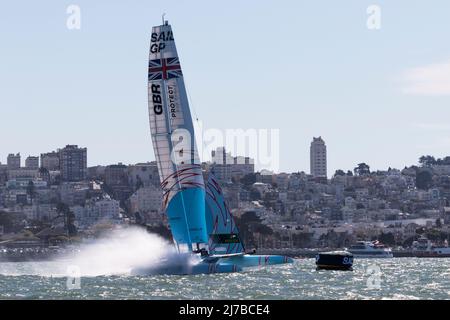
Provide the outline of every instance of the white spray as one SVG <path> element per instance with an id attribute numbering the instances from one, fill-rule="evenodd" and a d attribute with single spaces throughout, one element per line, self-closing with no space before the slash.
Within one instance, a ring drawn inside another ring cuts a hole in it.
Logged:
<path id="1" fill-rule="evenodd" d="M 125 274 L 129 273 L 132 269 L 155 265 L 165 257 L 171 255 L 175 252 L 174 248 L 166 241 L 156 235 L 149 233 L 142 229 L 135 227 L 115 230 L 106 236 L 96 240 L 90 244 L 82 245 L 79 251 L 74 257 L 68 256 L 66 261 L 74 266 L 78 267 L 82 276 L 114 275 Z"/>
<path id="2" fill-rule="evenodd" d="M 58 257 L 53 261 L 49 262 L 37 262 L 21 264 L 19 268 L 17 263 L 0 264 L 0 274 L 9 275 L 34 275 L 58 277 L 66 277 L 68 270 L 78 270 L 80 276 L 123 275 L 129 275 L 132 270 L 137 269 L 145 270 L 146 269 L 151 270 L 163 265 L 163 266 L 191 264 L 192 255 L 179 255 L 171 244 L 157 235 L 148 233 L 144 229 L 135 227 L 130 227 L 113 230 L 108 234 L 89 243 L 80 245 L 75 254 L 72 253 Z"/>

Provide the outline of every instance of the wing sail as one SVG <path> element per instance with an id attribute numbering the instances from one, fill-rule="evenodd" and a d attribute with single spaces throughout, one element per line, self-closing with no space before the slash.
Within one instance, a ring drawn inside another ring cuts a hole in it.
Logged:
<path id="1" fill-rule="evenodd" d="M 245 250 L 239 234 L 239 230 L 229 209 L 225 201 L 222 190 L 219 184 L 212 174 L 210 174 L 206 184 L 206 206 L 205 204 L 206 221 L 209 238 L 209 252 L 213 255 L 226 255 L 243 253 Z"/>
<path id="2" fill-rule="evenodd" d="M 163 208 L 166 212 L 173 237 L 178 249 L 185 248 L 192 251 L 192 244 L 208 243 L 204 210 L 205 200 L 204 181 L 195 143 L 194 132 L 183 76 L 171 26 L 167 23 L 160 26 L 153 27 L 151 37 L 148 72 L 148 88 L 149 116 L 152 140 L 163 192 Z"/>

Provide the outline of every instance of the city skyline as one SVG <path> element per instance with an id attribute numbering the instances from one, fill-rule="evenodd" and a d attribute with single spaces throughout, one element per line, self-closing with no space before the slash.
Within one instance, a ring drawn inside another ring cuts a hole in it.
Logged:
<path id="1" fill-rule="evenodd" d="M 206 128 L 280 129 L 280 172 L 309 171 L 309 144 L 312 137 L 321 135 L 328 145 L 328 175 L 332 176 L 336 169 L 351 170 L 360 162 L 367 162 L 373 170 L 414 165 L 421 155 L 446 156 L 450 149 L 449 138 L 450 127 L 442 120 L 449 116 L 449 69 L 450 45 L 443 40 L 448 32 L 445 18 L 447 3 L 432 7 L 403 1 L 379 4 L 381 11 L 381 30 L 369 30 L 366 25 L 369 1 L 350 1 L 345 8 L 337 4 L 316 4 L 287 1 L 281 3 L 265 2 L 256 8 L 250 3 L 242 4 L 237 12 L 232 6 L 211 5 L 207 3 L 151 2 L 130 7 L 122 4 L 77 2 L 81 10 L 81 30 L 67 30 L 66 25 L 68 3 L 27 3 L 25 12 L 20 2 L 5 4 L 0 21 L 0 33 L 4 41 L 4 58 L 0 63 L 0 85 L 7 89 L 0 99 L 0 111 L 6 120 L 0 130 L 2 137 L 14 136 L 1 142 L 0 159 L 4 161 L 9 153 L 21 151 L 24 156 L 35 155 L 69 144 L 83 145 L 91 151 L 88 165 L 154 161 L 148 125 L 146 87 L 146 64 L 151 26 L 161 21 L 162 12 L 173 25 L 194 116 L 202 121 Z M 283 52 L 283 59 L 273 60 L 273 52 Z M 119 15 L 123 20 L 110 19 Z"/>
<path id="2" fill-rule="evenodd" d="M 257 168 L 254 164 L 255 160 L 251 157 L 244 156 L 239 154 L 235 155 L 228 151 L 224 146 L 218 147 L 211 152 L 211 157 L 201 163 L 214 164 L 252 164 L 255 172 L 271 172 L 275 174 L 282 173 L 293 173 L 300 172 L 317 177 L 321 177 L 331 179 L 338 170 L 349 171 L 353 171 L 358 168 L 358 164 L 350 168 L 338 168 L 327 176 L 320 174 L 314 174 L 313 171 L 313 162 L 317 161 L 322 162 L 323 167 L 318 170 L 323 173 L 327 165 L 327 154 L 325 142 L 320 135 L 318 138 L 314 137 L 311 143 L 309 155 L 310 157 L 310 167 L 306 170 L 282 171 L 273 171 L 266 169 Z M 73 147 L 78 148 L 78 145 L 71 145 L 67 144 L 65 147 L 57 148 L 52 151 L 41 152 L 35 155 L 26 155 L 20 151 L 16 153 L 12 152 L 8 153 L 5 159 L 0 158 L 0 166 L 9 166 L 9 159 L 11 156 L 13 163 L 11 165 L 17 169 L 29 168 L 33 169 L 46 168 L 54 165 L 54 161 L 46 159 L 46 164 L 49 160 L 51 163 L 43 165 L 43 157 L 55 155 L 58 157 L 61 151 Z M 87 162 L 87 168 L 114 166 L 115 165 L 124 165 L 129 166 L 148 163 L 156 163 L 155 159 L 127 163 L 122 161 L 98 164 L 90 164 L 87 155 L 87 147 L 79 147 L 85 151 L 85 162 Z M 423 165 L 418 159 L 417 163 L 406 164 L 404 167 L 395 167 L 391 166 L 381 169 L 369 170 L 373 172 L 380 171 L 386 171 L 389 169 L 396 169 L 401 170 L 412 166 Z M 316 156 L 317 151 L 312 149 L 318 141 L 320 146 L 322 144 L 324 149 L 319 151 L 321 153 L 318 159 L 313 161 Z M 431 157 L 439 162 L 441 159 L 433 155 L 422 155 L 421 157 Z M 217 152 L 223 153 L 223 158 L 217 156 Z M 450 157 L 445 155 L 442 159 Z M 54 169 L 58 171 L 59 169 Z"/>

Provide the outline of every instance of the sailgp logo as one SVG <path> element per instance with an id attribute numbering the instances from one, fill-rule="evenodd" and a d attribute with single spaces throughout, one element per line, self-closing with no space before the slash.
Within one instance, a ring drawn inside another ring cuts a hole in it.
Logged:
<path id="1" fill-rule="evenodd" d="M 166 41 L 174 41 L 173 35 L 172 31 L 168 31 L 166 32 L 156 33 L 152 33 L 151 40 L 152 44 L 150 48 L 150 52 L 153 53 L 158 53 L 162 51 L 166 48 Z"/>
<path id="2" fill-rule="evenodd" d="M 161 86 L 157 84 L 152 84 L 151 87 L 152 96 L 153 108 L 155 114 L 157 115 L 161 115 L 163 111 L 162 102 L 161 90 Z"/>

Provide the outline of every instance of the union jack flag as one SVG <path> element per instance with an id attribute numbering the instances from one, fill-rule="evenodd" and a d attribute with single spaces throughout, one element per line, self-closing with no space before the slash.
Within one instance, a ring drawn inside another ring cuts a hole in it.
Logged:
<path id="1" fill-rule="evenodd" d="M 149 72 L 148 77 L 149 81 L 154 80 L 163 80 L 181 77 L 182 73 L 181 66 L 178 58 L 169 58 L 165 59 L 158 59 L 149 61 Z"/>

